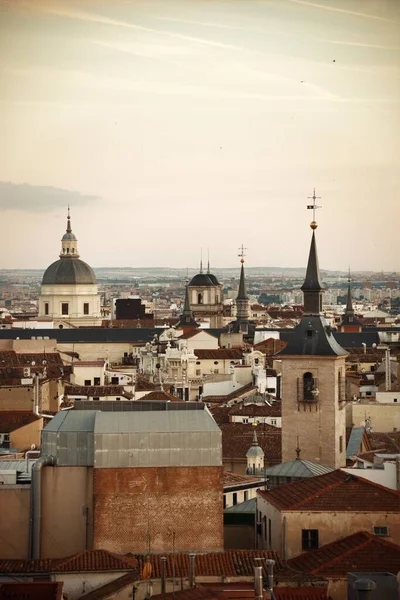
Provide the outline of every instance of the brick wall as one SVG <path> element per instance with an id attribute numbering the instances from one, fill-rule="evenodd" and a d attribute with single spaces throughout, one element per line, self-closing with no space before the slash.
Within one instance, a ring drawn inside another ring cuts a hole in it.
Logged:
<path id="1" fill-rule="evenodd" d="M 94 548 L 102 548 L 119 553 L 146 553 L 150 542 L 150 552 L 172 552 L 175 541 L 175 551 L 219 551 L 223 549 L 223 504 L 222 467 L 151 467 L 147 468 L 94 468 Z"/>

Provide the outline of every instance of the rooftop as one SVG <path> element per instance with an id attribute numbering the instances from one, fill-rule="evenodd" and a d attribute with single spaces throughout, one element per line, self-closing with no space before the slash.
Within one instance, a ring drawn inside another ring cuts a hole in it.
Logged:
<path id="1" fill-rule="evenodd" d="M 373 535 L 365 531 L 360 531 L 351 535 L 326 545 L 316 550 L 309 551 L 287 561 L 287 565 L 292 569 L 333 578 L 346 578 L 348 571 L 363 572 L 391 572 L 396 574 L 400 569 L 400 546 Z"/>
<path id="2" fill-rule="evenodd" d="M 311 477 L 292 483 L 277 487 L 270 491 L 257 491 L 263 498 L 273 505 L 282 510 L 295 511 L 318 511 L 323 512 L 327 511 L 344 512 L 398 512 L 400 508 L 400 492 L 392 490 L 359 477 L 347 474 L 339 469 L 316 477 Z"/>

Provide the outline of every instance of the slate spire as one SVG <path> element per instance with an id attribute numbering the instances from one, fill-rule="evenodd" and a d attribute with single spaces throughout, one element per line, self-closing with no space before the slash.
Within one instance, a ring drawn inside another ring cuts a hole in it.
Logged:
<path id="1" fill-rule="evenodd" d="M 345 314 L 348 315 L 354 315 L 354 311 L 352 303 L 351 285 L 350 270 L 349 271 L 348 281 L 347 300 Z"/>
<path id="2" fill-rule="evenodd" d="M 240 249 L 241 265 L 240 278 L 237 298 L 236 299 L 236 322 L 248 321 L 250 312 L 249 305 L 249 298 L 247 294 L 246 287 L 244 267 L 244 249 L 243 244 Z"/>
<path id="3" fill-rule="evenodd" d="M 317 228 L 317 224 L 314 220 L 310 225 L 313 231 L 312 236 L 307 267 L 305 279 L 301 289 L 304 294 L 304 314 L 310 314 L 319 315 L 322 311 L 322 297 L 323 287 L 320 278 L 319 267 L 315 234 L 315 229 Z"/>

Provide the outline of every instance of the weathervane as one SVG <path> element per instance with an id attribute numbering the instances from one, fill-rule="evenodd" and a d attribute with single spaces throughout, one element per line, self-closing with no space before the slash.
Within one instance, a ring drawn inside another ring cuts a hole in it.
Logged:
<path id="1" fill-rule="evenodd" d="M 313 210 L 313 219 L 310 225 L 311 229 L 316 229 L 317 227 L 317 223 L 315 219 L 315 211 L 320 208 L 322 207 L 317 205 L 316 204 L 316 200 L 321 198 L 322 197 L 317 197 L 315 193 L 315 187 L 313 191 L 313 196 L 307 198 L 313 200 L 313 204 L 311 204 L 307 205 L 307 209 Z"/>
<path id="2" fill-rule="evenodd" d="M 244 247 L 242 243 L 241 247 L 239 247 L 239 252 L 238 256 L 241 257 L 241 262 L 242 264 L 246 261 L 244 261 L 245 254 L 245 250 L 247 250 L 248 249 Z"/>

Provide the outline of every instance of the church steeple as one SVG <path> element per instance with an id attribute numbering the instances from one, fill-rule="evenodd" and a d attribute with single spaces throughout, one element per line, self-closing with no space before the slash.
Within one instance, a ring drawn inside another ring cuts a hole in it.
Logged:
<path id="1" fill-rule="evenodd" d="M 77 244 L 77 237 L 73 234 L 71 224 L 70 209 L 68 205 L 67 224 L 66 232 L 63 236 L 61 241 L 62 245 L 60 255 L 61 258 L 78 258 L 79 254 Z"/>
<path id="2" fill-rule="evenodd" d="M 322 299 L 323 287 L 320 278 L 319 267 L 315 234 L 315 230 L 317 227 L 317 223 L 313 220 L 310 226 L 313 230 L 306 273 L 305 279 L 301 289 L 304 294 L 304 314 L 317 315 L 321 314 L 322 310 Z"/>
<path id="3" fill-rule="evenodd" d="M 236 322 L 248 321 L 250 315 L 249 302 L 249 298 L 247 294 L 244 267 L 244 252 L 246 249 L 243 245 L 239 248 L 240 252 L 239 256 L 241 259 L 241 265 L 240 278 L 237 298 L 236 299 Z"/>
<path id="4" fill-rule="evenodd" d="M 351 285 L 350 270 L 349 268 L 348 283 L 347 298 L 345 314 L 349 316 L 350 316 L 354 315 L 354 311 L 352 303 Z"/>

